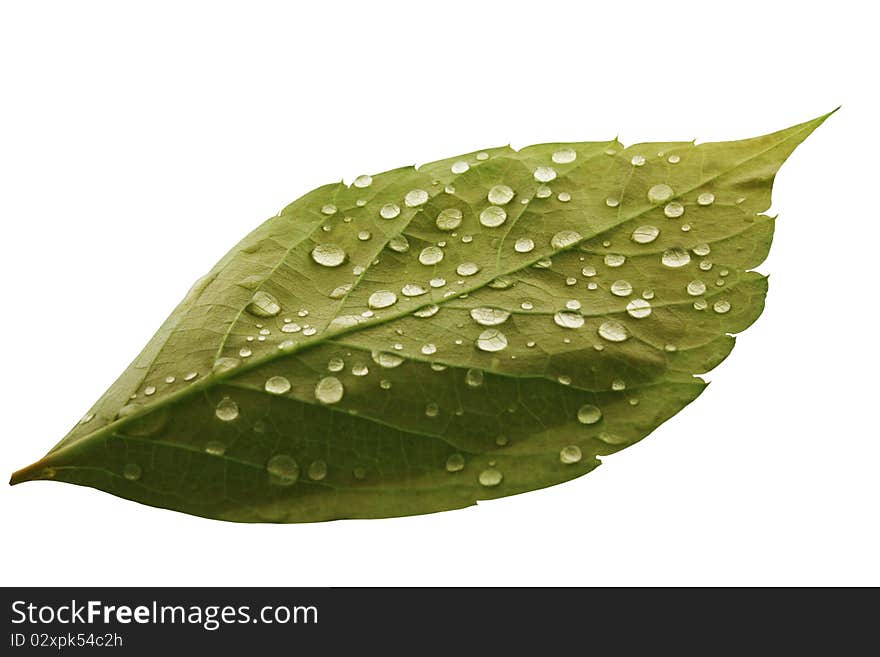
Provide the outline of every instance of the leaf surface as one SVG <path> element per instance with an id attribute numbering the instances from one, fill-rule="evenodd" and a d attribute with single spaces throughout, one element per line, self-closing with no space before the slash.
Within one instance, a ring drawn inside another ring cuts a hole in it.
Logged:
<path id="1" fill-rule="evenodd" d="M 139 502 L 213 518 L 246 522 L 297 522 L 399 516 L 451 509 L 564 482 L 595 469 L 600 457 L 635 443 L 698 396 L 706 384 L 700 377 L 730 354 L 734 337 L 761 314 L 767 279 L 751 270 L 767 257 L 775 219 L 765 216 L 777 168 L 828 115 L 760 138 L 725 143 L 643 143 L 626 148 L 618 142 L 543 144 L 520 149 L 497 148 L 318 188 L 294 202 L 247 236 L 195 285 L 141 353 L 68 435 L 40 461 L 14 474 L 12 482 L 47 479 L 90 486 Z"/>

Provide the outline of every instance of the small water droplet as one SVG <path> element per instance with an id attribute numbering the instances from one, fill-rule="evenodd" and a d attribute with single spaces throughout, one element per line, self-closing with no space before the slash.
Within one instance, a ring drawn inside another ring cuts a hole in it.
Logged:
<path id="1" fill-rule="evenodd" d="M 489 206 L 482 211 L 479 216 L 479 221 L 482 226 L 493 228 L 501 225 L 507 220 L 507 213 L 503 208 L 496 206 Z"/>
<path id="2" fill-rule="evenodd" d="M 715 200 L 715 195 L 710 192 L 703 192 L 698 196 L 697 201 L 698 205 L 703 206 L 707 206 L 712 204 Z"/>
<path id="3" fill-rule="evenodd" d="M 596 267 L 588 266 L 584 266 L 581 271 L 582 275 L 586 277 L 592 277 L 596 276 L 597 272 Z"/>
<path id="4" fill-rule="evenodd" d="M 272 376 L 265 381 L 264 388 L 269 393 L 277 395 L 282 395 L 288 392 L 291 388 L 291 384 L 289 380 L 282 376 Z"/>
<path id="5" fill-rule="evenodd" d="M 607 197 L 605 201 L 606 205 L 611 208 L 615 208 L 619 206 L 620 202 L 618 198 L 614 197 Z"/>
<path id="6" fill-rule="evenodd" d="M 603 338 L 611 342 L 624 342 L 629 336 L 627 330 L 622 324 L 614 320 L 608 320 L 599 325 L 598 334 Z"/>
<path id="7" fill-rule="evenodd" d="M 352 366 L 351 373 L 355 376 L 361 377 L 369 374 L 369 368 L 364 363 L 358 363 Z"/>
<path id="8" fill-rule="evenodd" d="M 643 166 L 646 162 L 646 158 L 642 155 L 634 155 L 631 159 L 631 164 L 634 166 Z"/>
<path id="9" fill-rule="evenodd" d="M 408 251 L 410 247 L 409 240 L 402 234 L 391 238 L 388 243 L 388 247 L 393 251 L 399 253 L 404 253 Z"/>
<path id="10" fill-rule="evenodd" d="M 580 462 L 582 459 L 582 450 L 576 445 L 568 445 L 560 450 L 559 457 L 561 464 L 574 464 Z"/>
<path id="11" fill-rule="evenodd" d="M 520 238 L 515 242 L 514 249 L 517 253 L 528 253 L 533 250 L 535 245 L 533 240 L 530 238 Z"/>
<path id="12" fill-rule="evenodd" d="M 576 231 L 572 230 L 563 230 L 552 236 L 550 244 L 555 249 L 564 249 L 574 245 L 582 239 L 582 235 Z"/>
<path id="13" fill-rule="evenodd" d="M 653 242 L 659 235 L 660 231 L 657 227 L 650 225 L 643 225 L 635 229 L 631 235 L 632 241 L 641 244 L 645 244 Z"/>
<path id="14" fill-rule="evenodd" d="M 188 372 L 184 377 L 184 381 L 189 382 L 193 380 L 198 377 L 198 373 L 196 372 Z"/>
<path id="15" fill-rule="evenodd" d="M 583 327 L 585 320 L 583 316 L 580 312 L 566 311 L 559 311 L 554 314 L 553 320 L 560 327 L 571 329 L 577 329 Z"/>
<path id="16" fill-rule="evenodd" d="M 343 359 L 338 357 L 334 357 L 329 360 L 327 365 L 327 369 L 332 372 L 337 372 L 341 371 L 344 367 L 344 363 Z"/>
<path id="17" fill-rule="evenodd" d="M 481 486 L 488 487 L 494 487 L 499 485 L 503 480 L 503 476 L 501 472 L 493 468 L 483 470 L 479 475 L 478 480 Z"/>
<path id="18" fill-rule="evenodd" d="M 327 267 L 336 267 L 342 264 L 346 258 L 346 254 L 343 248 L 335 244 L 322 244 L 314 247 L 311 254 L 313 261 L 320 265 Z"/>
<path id="19" fill-rule="evenodd" d="M 414 316 L 420 318 L 428 318 L 434 316 L 439 310 L 439 306 L 435 304 L 431 304 L 419 309 L 413 313 Z"/>
<path id="20" fill-rule="evenodd" d="M 561 164 L 567 164 L 575 161 L 577 154 L 572 148 L 565 148 L 556 151 L 552 154 L 551 158 L 554 163 Z"/>
<path id="21" fill-rule="evenodd" d="M 431 343 L 426 343 L 421 348 L 421 353 L 425 355 L 432 355 L 437 352 L 437 348 L 435 344 Z"/>
<path id="22" fill-rule="evenodd" d="M 431 402 L 426 405 L 425 410 L 425 415 L 430 418 L 436 418 L 439 414 L 439 407 L 435 402 Z"/>
<path id="23" fill-rule="evenodd" d="M 479 161 L 484 161 L 489 159 L 489 154 L 485 152 L 478 152 L 475 157 Z"/>
<path id="24" fill-rule="evenodd" d="M 156 386 L 152 385 L 147 385 L 144 390 L 144 395 L 149 396 L 153 395 L 156 391 Z"/>
<path id="25" fill-rule="evenodd" d="M 397 297 L 394 292 L 387 290 L 379 290 L 370 295 L 368 302 L 368 306 L 372 309 L 380 309 L 389 307 L 393 305 L 397 302 Z"/>
<path id="26" fill-rule="evenodd" d="M 297 481 L 299 474 L 299 465 L 293 457 L 283 454 L 279 454 L 270 458 L 266 466 L 267 471 L 269 475 L 269 482 L 274 485 L 285 486 L 289 486 L 293 484 Z"/>
<path id="27" fill-rule="evenodd" d="M 706 292 L 706 286 L 704 282 L 700 280 L 693 280 L 688 283 L 686 289 L 688 294 L 692 296 L 700 296 Z"/>
<path id="28" fill-rule="evenodd" d="M 619 267 L 623 265 L 626 261 L 626 257 L 624 255 L 616 254 L 607 254 L 604 258 L 604 264 L 609 267 Z"/>
<path id="29" fill-rule="evenodd" d="M 132 481 L 136 481 L 140 479 L 142 475 L 142 468 L 138 464 L 134 463 L 127 463 L 123 468 L 123 477 L 127 480 Z"/>
<path id="30" fill-rule="evenodd" d="M 453 453 L 447 458 L 445 467 L 448 472 L 453 473 L 463 470 L 465 466 L 465 461 L 464 456 L 458 453 Z"/>
<path id="31" fill-rule="evenodd" d="M 571 199 L 571 194 L 567 192 L 561 192 L 557 195 L 557 199 L 561 202 L 566 203 L 570 201 Z"/>
<path id="32" fill-rule="evenodd" d="M 382 218 L 387 219 L 393 219 L 397 217 L 400 213 L 400 208 L 397 204 L 391 203 L 387 203 L 381 207 L 379 213 Z"/>
<path id="33" fill-rule="evenodd" d="M 326 477 L 328 468 L 326 463 L 322 460 L 314 460 L 309 466 L 307 473 L 310 480 L 317 481 L 321 481 Z"/>
<path id="34" fill-rule="evenodd" d="M 684 206 L 680 203 L 675 201 L 667 204 L 664 208 L 664 213 L 666 217 L 671 218 L 676 218 L 680 217 L 684 214 L 685 210 Z"/>
<path id="35" fill-rule="evenodd" d="M 392 386 L 392 385 L 390 381 L 386 379 L 382 379 L 381 381 L 380 379 L 380 388 L 384 390 L 389 390 Z"/>
<path id="36" fill-rule="evenodd" d="M 458 208 L 446 208 L 439 213 L 436 218 L 435 223 L 438 229 L 445 231 L 451 231 L 456 229 L 462 224 L 463 214 Z"/>
<path id="37" fill-rule="evenodd" d="M 290 324 L 284 324 L 281 328 L 282 333 L 295 333 L 300 332 L 302 328 L 298 323 L 291 322 Z M 344 294 L 338 297 L 344 296 Z"/>
<path id="38" fill-rule="evenodd" d="M 580 310 L 582 306 L 580 301 L 573 299 L 567 301 L 565 305 L 568 310 Z"/>
<path id="39" fill-rule="evenodd" d="M 468 277 L 477 274 L 481 269 L 481 267 L 475 263 L 471 262 L 466 262 L 461 264 L 457 267 L 456 271 L 459 276 L 463 276 Z"/>
<path id="40" fill-rule="evenodd" d="M 469 170 L 469 166 L 467 162 L 460 160 L 455 162 L 451 165 L 450 169 L 453 174 L 460 174 L 464 173 Z"/>
<path id="41" fill-rule="evenodd" d="M 226 446 L 224 443 L 217 441 L 210 441 L 205 444 L 204 449 L 206 453 L 215 456 L 223 456 L 226 451 Z"/>
<path id="42" fill-rule="evenodd" d="M 332 204 L 327 204 L 322 207 L 321 212 L 325 215 L 331 216 L 337 212 L 337 207 Z"/>
<path id="43" fill-rule="evenodd" d="M 521 309 L 526 310 L 531 310 L 534 308 L 534 304 L 530 301 L 525 300 L 527 301 L 523 301 L 520 305 Z"/>
<path id="44" fill-rule="evenodd" d="M 659 203 L 664 202 L 672 198 L 674 191 L 669 185 L 661 183 L 653 186 L 648 190 L 647 195 L 649 201 L 653 203 Z"/>
<path id="45" fill-rule="evenodd" d="M 427 290 L 420 285 L 411 283 L 404 286 L 401 291 L 404 296 L 409 297 L 414 297 L 422 295 L 427 293 Z"/>
<path id="46" fill-rule="evenodd" d="M 545 185 L 540 185 L 536 190 L 535 197 L 541 199 L 549 198 L 552 194 L 551 188 Z"/>
<path id="47" fill-rule="evenodd" d="M 372 237 L 372 235 L 370 231 L 366 230 L 363 230 L 359 232 L 357 236 L 360 241 L 369 241 Z"/>
<path id="48" fill-rule="evenodd" d="M 228 357 L 222 357 L 215 360 L 212 368 L 213 372 L 218 374 L 226 372 L 236 368 L 242 363 L 238 358 Z"/>
<path id="49" fill-rule="evenodd" d="M 714 303 L 713 308 L 715 312 L 719 314 L 723 314 L 729 312 L 731 308 L 730 302 L 725 300 L 721 300 Z"/>
<path id="50" fill-rule="evenodd" d="M 493 326 L 505 323 L 511 314 L 507 311 L 499 308 L 487 307 L 477 307 L 470 310 L 470 316 L 477 324 L 485 326 Z"/>
<path id="51" fill-rule="evenodd" d="M 281 311 L 281 307 L 277 299 L 269 293 L 258 290 L 253 295 L 245 310 L 251 314 L 258 317 L 274 317 Z"/>
<path id="52" fill-rule="evenodd" d="M 489 202 L 495 205 L 504 205 L 510 202 L 513 198 L 515 194 L 512 188 L 504 184 L 492 186 L 487 194 L 487 198 Z"/>
<path id="53" fill-rule="evenodd" d="M 648 317 L 652 311 L 652 306 L 648 300 L 637 298 L 632 300 L 627 304 L 626 309 L 627 313 L 632 317 L 638 319 Z"/>
<path id="54" fill-rule="evenodd" d="M 672 164 L 676 164 L 680 162 L 681 159 L 679 155 L 677 155 L 673 154 L 673 155 L 668 156 L 667 161 Z"/>
<path id="55" fill-rule="evenodd" d="M 364 188 L 369 187 L 372 183 L 372 176 L 365 174 L 356 177 L 353 182 L 354 187 L 359 188 Z"/>
<path id="56" fill-rule="evenodd" d="M 611 383 L 611 389 L 615 391 L 621 391 L 626 389 L 626 383 L 621 379 L 614 379 Z"/>
<path id="57" fill-rule="evenodd" d="M 476 341 L 476 345 L 480 350 L 488 352 L 497 352 L 505 349 L 508 345 L 508 339 L 502 332 L 497 329 L 487 329 L 480 334 Z"/>
<path id="58" fill-rule="evenodd" d="M 692 249 L 695 255 L 703 257 L 710 254 L 711 250 L 709 244 L 705 243 L 700 244 L 696 245 Z"/>
<path id="59" fill-rule="evenodd" d="M 631 283 L 621 279 L 613 282 L 610 289 L 611 293 L 616 296 L 625 297 L 631 295 L 633 290 Z"/>
<path id="60" fill-rule="evenodd" d="M 580 423 L 590 425 L 594 424 L 600 421 L 602 417 L 602 411 L 597 406 L 590 404 L 584 404 L 578 409 L 577 418 Z"/>
<path id="61" fill-rule="evenodd" d="M 690 262 L 690 255 L 686 249 L 679 247 L 672 247 L 664 251 L 661 257 L 662 264 L 671 268 L 677 268 L 685 266 Z"/>
<path id="62" fill-rule="evenodd" d="M 404 201 L 407 207 L 417 207 L 426 203 L 429 199 L 429 195 L 427 191 L 420 189 L 413 189 L 406 194 Z"/>
<path id="63" fill-rule="evenodd" d="M 483 370 L 472 368 L 467 370 L 465 377 L 466 384 L 472 388 L 481 387 L 484 381 L 484 374 Z"/>
<path id="64" fill-rule="evenodd" d="M 420 263 L 427 266 L 435 265 L 442 261 L 444 256 L 443 250 L 436 246 L 429 246 L 422 249 L 418 258 Z"/>
<path id="65" fill-rule="evenodd" d="M 389 369 L 398 367 L 406 360 L 399 355 L 388 352 L 374 351 L 371 354 L 372 360 L 381 367 Z"/>
<path id="66" fill-rule="evenodd" d="M 554 168 L 547 166 L 540 166 L 535 169 L 533 173 L 535 180 L 542 183 L 552 182 L 557 177 L 557 173 Z"/>
<path id="67" fill-rule="evenodd" d="M 217 405 L 215 409 L 215 416 L 222 421 L 229 422 L 236 420 L 239 416 L 239 407 L 235 401 L 228 397 L 224 397 Z"/>
<path id="68" fill-rule="evenodd" d="M 339 402 L 342 398 L 344 393 L 344 389 L 343 385 L 339 379 L 333 376 L 329 376 L 321 379 L 317 384 L 314 391 L 315 396 L 318 401 L 324 404 L 333 404 Z"/>

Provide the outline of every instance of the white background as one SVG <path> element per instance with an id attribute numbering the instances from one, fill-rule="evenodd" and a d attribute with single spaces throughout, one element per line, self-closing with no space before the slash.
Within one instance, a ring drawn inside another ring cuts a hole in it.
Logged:
<path id="1" fill-rule="evenodd" d="M 44 482 L 2 488 L 1 584 L 208 585 L 880 584 L 878 516 L 877 345 L 878 139 L 876 22 L 853 3 L 694 3 L 482 2 L 380 3 L 6 2 L 0 12 L 0 224 L 2 304 L 0 392 L 0 471 L 6 474 L 43 456 L 119 374 L 193 282 L 243 235 L 288 202 L 322 183 L 496 145 L 569 140 L 722 140 L 757 136 L 844 106 L 794 153 L 777 178 L 772 210 L 780 216 L 772 255 L 759 270 L 772 274 L 767 309 L 726 361 L 708 376 L 713 382 L 701 398 L 638 445 L 610 458 L 594 473 L 571 483 L 458 511 L 411 518 L 281 526 L 220 523 L 139 505 L 92 489 Z"/>

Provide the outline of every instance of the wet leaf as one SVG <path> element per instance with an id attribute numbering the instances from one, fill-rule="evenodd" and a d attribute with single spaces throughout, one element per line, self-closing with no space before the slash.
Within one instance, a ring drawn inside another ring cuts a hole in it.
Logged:
<path id="1" fill-rule="evenodd" d="M 697 375 L 712 369 L 730 353 L 735 334 L 750 325 L 762 311 L 767 283 L 754 269 L 768 254 L 775 219 L 765 215 L 776 170 L 826 116 L 757 139 L 720 143 L 644 143 L 626 148 L 616 141 L 497 148 L 321 187 L 300 198 L 246 237 L 195 285 L 143 351 L 73 430 L 41 460 L 13 475 L 13 483 L 41 478 L 90 486 L 139 502 L 208 517 L 237 521 L 295 522 L 396 516 L 452 509 L 564 482 L 595 469 L 600 457 L 635 443 L 698 396 L 706 384 Z"/>

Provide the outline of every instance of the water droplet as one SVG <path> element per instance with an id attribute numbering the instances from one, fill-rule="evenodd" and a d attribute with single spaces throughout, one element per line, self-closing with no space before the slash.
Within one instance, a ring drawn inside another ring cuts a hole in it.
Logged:
<path id="1" fill-rule="evenodd" d="M 632 241 L 641 244 L 645 244 L 653 242 L 659 235 L 660 231 L 657 227 L 650 225 L 643 225 L 634 230 L 631 236 Z"/>
<path id="2" fill-rule="evenodd" d="M 328 468 L 326 463 L 322 460 L 317 460 L 310 463 L 307 473 L 310 480 L 317 481 L 321 481 L 326 477 Z"/>
<path id="3" fill-rule="evenodd" d="M 342 264 L 346 258 L 346 254 L 343 248 L 335 244 L 324 244 L 315 246 L 311 254 L 313 260 L 318 264 L 327 267 L 336 267 Z"/>
<path id="4" fill-rule="evenodd" d="M 432 288 L 440 288 L 446 286 L 446 280 L 441 277 L 435 277 L 430 280 L 429 283 Z"/>
<path id="5" fill-rule="evenodd" d="M 707 206 L 712 204 L 715 200 L 715 195 L 710 192 L 703 192 L 698 196 L 697 201 L 698 205 L 703 206 Z"/>
<path id="6" fill-rule="evenodd" d="M 581 271 L 582 275 L 586 277 L 592 277 L 596 276 L 597 272 L 596 267 L 588 266 L 584 266 Z"/>
<path id="7" fill-rule="evenodd" d="M 387 219 L 393 219 L 397 217 L 400 213 L 400 209 L 398 205 L 393 203 L 389 203 L 381 206 L 379 213 L 382 218 Z"/>
<path id="8" fill-rule="evenodd" d="M 388 352 L 374 351 L 371 354 L 372 360 L 381 367 L 389 369 L 399 367 L 405 360 L 402 356 Z"/>
<path id="9" fill-rule="evenodd" d="M 372 309 L 380 309 L 389 307 L 393 305 L 397 302 L 397 297 L 394 292 L 387 290 L 380 290 L 370 295 L 368 302 L 368 306 Z"/>
<path id="10" fill-rule="evenodd" d="M 292 322 L 288 324 L 284 324 L 281 328 L 281 331 L 285 333 L 295 333 L 300 331 L 302 327 L 296 323 Z M 335 298 L 341 298 L 344 294 L 339 297 L 332 297 Z"/>
<path id="11" fill-rule="evenodd" d="M 634 155 L 631 159 L 631 164 L 634 166 L 643 166 L 646 162 L 646 158 L 642 155 Z"/>
<path id="12" fill-rule="evenodd" d="M 305 327 L 303 330 L 303 335 L 307 336 L 311 336 L 316 334 L 318 330 L 314 327 Z"/>
<path id="13" fill-rule="evenodd" d="M 549 198 L 552 194 L 551 188 L 545 185 L 540 185 L 536 190 L 535 194 L 536 198 L 542 199 Z"/>
<path id="14" fill-rule="evenodd" d="M 217 405 L 215 409 L 215 416 L 222 421 L 229 422 L 236 420 L 239 416 L 239 407 L 235 401 L 228 397 L 224 397 Z"/>
<path id="15" fill-rule="evenodd" d="M 695 255 L 700 256 L 705 256 L 710 254 L 711 250 L 710 246 L 706 243 L 702 243 L 693 247 L 693 251 Z"/>
<path id="16" fill-rule="evenodd" d="M 561 202 L 566 203 L 570 201 L 571 197 L 570 193 L 566 192 L 561 192 L 557 195 L 557 199 Z"/>
<path id="17" fill-rule="evenodd" d="M 625 263 L 626 259 L 625 255 L 615 254 L 607 254 L 604 258 L 604 264 L 609 267 L 620 267 Z"/>
<path id="18" fill-rule="evenodd" d="M 567 301 L 565 305 L 568 310 L 580 310 L 582 306 L 580 301 L 572 299 Z"/>
<path id="19" fill-rule="evenodd" d="M 531 252 L 534 248 L 534 241 L 530 238 L 520 238 L 515 242 L 514 249 L 517 253 L 526 253 Z"/>
<path id="20" fill-rule="evenodd" d="M 223 456 L 226 451 L 226 445 L 221 442 L 217 441 L 210 441 L 205 444 L 204 450 L 208 454 L 214 456 Z"/>
<path id="21" fill-rule="evenodd" d="M 477 307 L 470 310 L 470 316 L 477 324 L 485 326 L 495 326 L 503 323 L 509 318 L 510 314 L 508 311 L 499 308 L 487 307 Z"/>
<path id="22" fill-rule="evenodd" d="M 608 320 L 599 325 L 598 334 L 603 338 L 612 342 L 624 342 L 629 336 L 625 327 L 620 323 L 614 320 Z"/>
<path id="23" fill-rule="evenodd" d="M 577 154 L 572 148 L 565 148 L 556 151 L 552 154 L 551 158 L 554 163 L 561 164 L 567 164 L 575 161 Z"/>
<path id="24" fill-rule="evenodd" d="M 144 390 L 144 395 L 149 396 L 153 395 L 156 391 L 156 386 L 152 385 L 147 385 Z"/>
<path id="25" fill-rule="evenodd" d="M 489 154 L 485 152 L 478 152 L 475 157 L 479 161 L 484 161 L 489 159 Z"/>
<path id="26" fill-rule="evenodd" d="M 462 224 L 463 214 L 458 208 L 446 208 L 439 213 L 436 218 L 435 223 L 438 229 L 445 231 L 450 231 L 456 229 Z"/>
<path id="27" fill-rule="evenodd" d="M 456 271 L 459 276 L 463 276 L 468 277 L 476 274 L 482 269 L 478 264 L 471 262 L 466 262 L 461 264 L 457 267 Z"/>
<path id="28" fill-rule="evenodd" d="M 640 319 L 649 316 L 652 311 L 652 307 L 649 301 L 637 297 L 629 302 L 626 307 L 627 313 L 634 318 Z"/>
<path id="29" fill-rule="evenodd" d="M 356 177 L 353 182 L 354 187 L 359 188 L 364 188 L 369 187 L 372 183 L 372 176 L 364 174 Z"/>
<path id="30" fill-rule="evenodd" d="M 439 306 L 435 304 L 431 304 L 419 309 L 413 313 L 414 316 L 420 318 L 428 318 L 434 316 L 439 310 Z"/>
<path id="31" fill-rule="evenodd" d="M 321 378 L 317 384 L 314 391 L 315 396 L 318 401 L 324 404 L 333 404 L 338 402 L 342 399 L 344 392 L 343 385 L 339 379 L 332 376 Z"/>
<path id="32" fill-rule="evenodd" d="M 482 211 L 479 216 L 479 221 L 482 226 L 493 228 L 501 225 L 507 220 L 507 213 L 503 208 L 496 206 L 489 206 Z"/>
<path id="33" fill-rule="evenodd" d="M 547 269 L 552 267 L 552 258 L 543 258 L 533 264 L 533 268 L 543 269 Z"/>
<path id="34" fill-rule="evenodd" d="M 193 380 L 198 377 L 198 373 L 196 372 L 188 372 L 184 377 L 184 381 L 188 382 Z"/>
<path id="35" fill-rule="evenodd" d="M 357 236 L 360 241 L 367 241 L 371 239 L 372 235 L 370 231 L 366 230 L 363 230 L 359 232 Z"/>
<path id="36" fill-rule="evenodd" d="M 79 424 L 86 424 L 93 420 L 95 418 L 95 414 L 90 412 L 83 416 L 80 421 Z"/>
<path id="37" fill-rule="evenodd" d="M 321 212 L 325 215 L 334 215 L 337 211 L 337 207 L 332 204 L 327 204 L 322 207 Z"/>
<path id="38" fill-rule="evenodd" d="M 270 458 L 266 466 L 267 471 L 269 475 L 269 483 L 281 486 L 289 486 L 293 484 L 297 481 L 299 474 L 299 467 L 296 461 L 293 457 L 283 454 L 279 454 Z"/>
<path id="39" fill-rule="evenodd" d="M 142 468 L 138 464 L 134 463 L 127 463 L 123 468 L 123 477 L 127 480 L 132 481 L 136 481 L 140 479 L 142 475 Z"/>
<path id="40" fill-rule="evenodd" d="M 560 450 L 559 457 L 561 464 L 574 464 L 580 462 L 582 459 L 582 450 L 576 445 L 568 445 Z"/>
<path id="41" fill-rule="evenodd" d="M 429 266 L 435 265 L 442 261 L 444 256 L 443 250 L 436 246 L 429 246 L 422 249 L 419 256 L 419 262 L 424 265 Z"/>
<path id="42" fill-rule="evenodd" d="M 392 385 L 390 381 L 386 379 L 382 379 L 381 381 L 380 379 L 380 388 L 384 390 L 389 390 L 392 386 Z"/>
<path id="43" fill-rule="evenodd" d="M 369 374 L 369 368 L 365 364 L 361 363 L 356 363 L 358 364 L 353 365 L 351 371 L 354 376 L 360 377 L 365 376 Z"/>
<path id="44" fill-rule="evenodd" d="M 404 253 L 408 251 L 410 247 L 409 240 L 402 234 L 391 238 L 388 243 L 388 247 L 393 251 L 399 253 Z"/>
<path id="45" fill-rule="evenodd" d="M 579 312 L 567 311 L 559 311 L 554 314 L 553 320 L 560 327 L 571 329 L 575 329 L 583 327 L 585 320 L 583 316 Z"/>
<path id="46" fill-rule="evenodd" d="M 513 189 L 506 185 L 495 185 L 488 191 L 487 198 L 490 203 L 497 205 L 504 205 L 508 203 L 513 199 L 514 195 Z"/>
<path id="47" fill-rule="evenodd" d="M 509 278 L 505 277 L 498 277 L 489 282 L 488 286 L 493 289 L 508 289 L 513 285 L 513 281 Z"/>
<path id="48" fill-rule="evenodd" d="M 554 168 L 546 166 L 540 166 L 535 169 L 533 175 L 538 182 L 545 183 L 553 181 L 557 177 L 557 173 Z"/>
<path id="49" fill-rule="evenodd" d="M 341 371 L 344 367 L 344 363 L 343 359 L 338 357 L 334 357 L 329 360 L 327 365 L 327 369 L 332 372 L 337 372 Z"/>
<path id="50" fill-rule="evenodd" d="M 584 404 L 578 409 L 577 418 L 580 423 L 590 425 L 597 423 L 602 417 L 602 411 L 597 406 L 590 404 Z"/>
<path id="51" fill-rule="evenodd" d="M 461 242 L 467 244 L 471 243 L 473 240 L 473 236 L 471 235 L 463 235 L 461 238 Z"/>
<path id="52" fill-rule="evenodd" d="M 236 368 L 242 363 L 238 358 L 228 357 L 222 357 L 215 360 L 212 368 L 213 372 L 218 374 L 226 372 Z"/>
<path id="53" fill-rule="evenodd" d="M 713 266 L 713 262 L 706 260 L 704 260 L 699 263 L 699 269 L 703 271 L 707 271 L 711 270 Z"/>
<path id="54" fill-rule="evenodd" d="M 676 164 L 680 162 L 680 156 L 678 155 L 673 154 L 673 155 L 668 156 L 667 161 L 672 164 Z"/>
<path id="55" fill-rule="evenodd" d="M 613 445 L 618 445 L 626 443 L 628 441 L 625 437 L 614 434 L 607 432 L 600 432 L 597 437 L 600 440 L 608 444 Z"/>
<path id="56" fill-rule="evenodd" d="M 704 282 L 700 280 L 692 280 L 687 285 L 687 293 L 692 296 L 700 296 L 706 292 L 706 286 Z"/>
<path id="57" fill-rule="evenodd" d="M 615 208 L 619 206 L 620 202 L 618 198 L 614 197 L 607 197 L 605 201 L 606 205 L 611 208 Z"/>
<path id="58" fill-rule="evenodd" d="M 404 296 L 409 297 L 414 297 L 422 295 L 427 293 L 427 290 L 420 285 L 411 283 L 404 286 L 401 291 Z"/>
<path id="59" fill-rule="evenodd" d="M 467 162 L 459 160 L 453 163 L 450 169 L 453 174 L 460 174 L 464 173 L 469 170 L 469 166 Z"/>
<path id="60" fill-rule="evenodd" d="M 407 193 L 404 200 L 407 207 L 417 207 L 426 203 L 429 197 L 429 195 L 427 191 L 420 189 L 414 189 Z"/>
<path id="61" fill-rule="evenodd" d="M 653 203 L 660 203 L 668 200 L 673 196 L 674 192 L 670 186 L 666 184 L 657 184 L 650 188 L 647 193 L 648 200 Z"/>
<path id="62" fill-rule="evenodd" d="M 722 314 L 727 313 L 731 308 L 731 304 L 727 300 L 721 300 L 714 303 L 713 308 L 716 313 Z"/>
<path id="63" fill-rule="evenodd" d="M 425 355 L 432 355 L 437 352 L 437 348 L 435 344 L 431 343 L 426 343 L 421 348 L 421 353 Z"/>
<path id="64" fill-rule="evenodd" d="M 458 472 L 464 469 L 465 465 L 465 460 L 462 454 L 454 453 L 447 458 L 445 466 L 446 470 L 451 473 Z"/>
<path id="65" fill-rule="evenodd" d="M 671 218 L 677 218 L 682 216 L 685 211 L 684 207 L 681 203 L 673 201 L 667 204 L 664 208 L 664 213 L 666 217 Z"/>
<path id="66" fill-rule="evenodd" d="M 615 391 L 621 391 L 626 389 L 626 383 L 621 379 L 614 379 L 611 383 L 611 389 Z"/>
<path id="67" fill-rule="evenodd" d="M 582 235 L 576 231 L 570 230 L 563 230 L 552 236 L 550 244 L 555 249 L 564 249 L 574 245 L 582 239 Z"/>
<path id="68" fill-rule="evenodd" d="M 700 311 L 704 310 L 708 307 L 708 303 L 703 299 L 696 299 L 693 304 L 694 309 Z"/>
<path id="69" fill-rule="evenodd" d="M 501 472 L 493 468 L 482 470 L 478 476 L 478 480 L 481 485 L 485 487 L 494 487 L 499 485 L 503 481 L 503 476 Z"/>
<path id="70" fill-rule="evenodd" d="M 480 350 L 488 352 L 497 352 L 505 349 L 508 345 L 507 337 L 503 333 L 497 329 L 487 329 L 480 334 L 477 339 L 476 345 Z"/>
<path id="71" fill-rule="evenodd" d="M 439 414 L 439 407 L 435 402 L 431 402 L 426 405 L 425 410 L 425 415 L 430 418 L 436 418 Z"/>
<path id="72" fill-rule="evenodd" d="M 286 393 L 292 388 L 289 380 L 282 376 L 272 376 L 265 381 L 264 389 L 269 393 L 277 395 L 282 395 Z"/>
<path id="73" fill-rule="evenodd" d="M 678 268 L 687 265 L 690 261 L 690 255 L 686 249 L 679 247 L 672 247 L 664 251 L 661 257 L 662 264 L 671 268 Z"/>
<path id="74" fill-rule="evenodd" d="M 466 384 L 470 387 L 474 388 L 482 386 L 484 379 L 484 372 L 479 369 L 472 368 L 467 370 L 465 377 Z"/>
<path id="75" fill-rule="evenodd" d="M 366 476 L 366 472 L 365 468 L 361 467 L 357 467 L 353 469 L 352 473 L 355 479 L 359 480 L 363 480 Z"/>
<path id="76" fill-rule="evenodd" d="M 281 306 L 275 297 L 264 291 L 258 290 L 253 295 L 250 301 L 246 307 L 246 311 L 255 316 L 260 317 L 275 317 L 281 310 Z"/>
<path id="77" fill-rule="evenodd" d="M 632 293 L 633 289 L 631 283 L 625 280 L 617 280 L 612 283 L 610 290 L 610 292 L 616 296 L 624 297 L 628 296 Z"/>

